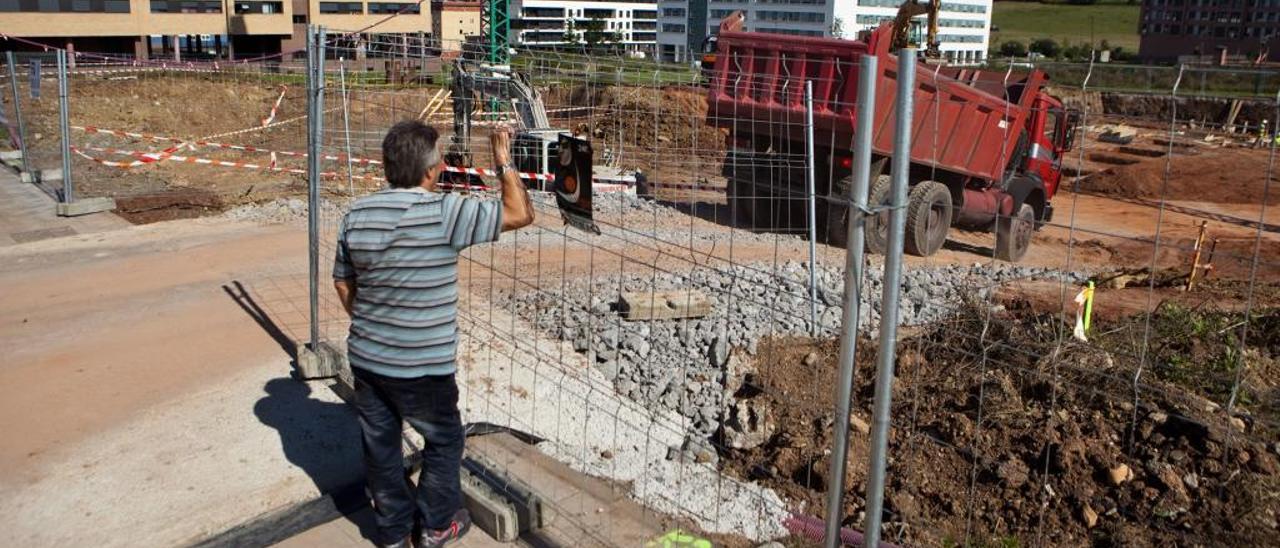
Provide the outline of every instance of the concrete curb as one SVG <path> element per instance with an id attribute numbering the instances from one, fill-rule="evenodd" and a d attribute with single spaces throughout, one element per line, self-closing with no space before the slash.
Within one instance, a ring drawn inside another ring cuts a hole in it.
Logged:
<path id="1" fill-rule="evenodd" d="M 207 538 L 187 545 L 196 548 L 212 548 L 273 545 L 315 527 L 343 516 L 352 514 L 366 507 L 368 503 L 363 480 L 338 488 L 330 494 L 307 501 L 291 504 L 261 515 Z"/>

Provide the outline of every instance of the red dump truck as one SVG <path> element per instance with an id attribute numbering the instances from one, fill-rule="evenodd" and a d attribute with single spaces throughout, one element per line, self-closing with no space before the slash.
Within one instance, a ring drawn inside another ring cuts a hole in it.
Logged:
<path id="1" fill-rule="evenodd" d="M 816 192 L 829 207 L 818 207 L 819 232 L 825 231 L 829 242 L 841 244 L 845 233 L 847 192 L 850 184 L 860 58 L 864 55 L 878 56 L 871 182 L 868 199 L 871 208 L 889 201 L 888 157 L 892 154 L 896 116 L 895 101 L 898 66 L 893 23 L 886 23 L 859 41 L 725 30 L 718 35 L 716 61 L 708 83 L 709 123 L 729 130 L 730 151 L 725 161 L 730 209 L 739 223 L 765 230 L 785 230 L 806 226 L 804 82 L 813 81 Z M 1066 112 L 1061 101 L 1042 91 L 1048 77 L 1038 69 L 1022 74 L 920 63 L 916 67 L 909 198 L 905 245 L 907 252 L 927 256 L 940 249 L 951 226 L 996 232 L 995 255 L 1003 260 L 1016 261 L 1026 253 L 1034 230 L 1052 218 L 1051 200 L 1061 180 L 1061 158 L 1070 148 L 1076 116 Z M 870 251 L 883 253 L 887 243 L 888 213 L 883 212 L 868 219 L 866 240 Z"/>

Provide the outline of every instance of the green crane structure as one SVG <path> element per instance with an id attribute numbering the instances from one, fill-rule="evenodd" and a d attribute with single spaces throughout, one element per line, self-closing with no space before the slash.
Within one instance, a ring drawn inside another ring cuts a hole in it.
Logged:
<path id="1" fill-rule="evenodd" d="M 484 0 L 480 18 L 480 34 L 487 42 L 487 55 L 485 60 L 492 65 L 507 65 L 510 61 L 510 27 L 509 0 Z"/>

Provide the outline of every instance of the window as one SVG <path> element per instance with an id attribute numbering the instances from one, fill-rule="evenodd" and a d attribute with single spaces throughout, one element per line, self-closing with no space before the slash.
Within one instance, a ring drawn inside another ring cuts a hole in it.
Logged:
<path id="1" fill-rule="evenodd" d="M 688 11 L 684 8 L 662 8 L 662 16 L 667 17 L 685 17 Z"/>
<path id="2" fill-rule="evenodd" d="M 531 7 L 525 7 L 522 11 L 523 17 L 530 18 L 534 17 L 545 18 L 563 18 L 565 15 L 565 10 L 561 8 Z"/>
<path id="3" fill-rule="evenodd" d="M 278 14 L 283 13 L 283 2 L 275 1 L 237 1 L 234 5 L 234 13 L 239 14 Z"/>
<path id="4" fill-rule="evenodd" d="M 359 2 L 319 2 L 319 9 L 320 13 L 335 14 L 363 14 L 363 5 Z"/>
<path id="5" fill-rule="evenodd" d="M 1056 143 L 1058 120 L 1059 122 L 1059 113 L 1055 110 L 1050 110 L 1046 115 L 1043 135 L 1045 140 L 1052 143 Z"/>
<path id="6" fill-rule="evenodd" d="M 78 13 L 129 13 L 129 0 L 0 0 L 0 13 L 7 12 Z"/>
<path id="7" fill-rule="evenodd" d="M 657 19 L 657 10 L 635 10 L 633 13 L 633 18 L 638 19 Z"/>
<path id="8" fill-rule="evenodd" d="M 151 13 L 222 13 L 222 3 L 217 0 L 202 0 L 198 1 L 186 0 L 151 0 L 150 5 L 150 9 Z"/>
<path id="9" fill-rule="evenodd" d="M 966 35 L 944 34 L 939 34 L 938 37 L 939 42 L 946 43 L 980 43 L 983 41 L 984 37 L 980 35 Z"/>
<path id="10" fill-rule="evenodd" d="M 410 14 L 420 14 L 420 4 L 414 3 L 368 2 L 368 13 L 373 14 L 395 14 L 399 13 Z"/>
<path id="11" fill-rule="evenodd" d="M 825 14 L 813 12 L 794 12 L 782 11 L 762 10 L 756 12 L 756 19 L 759 21 L 781 21 L 796 22 L 821 23 L 825 21 Z"/>
<path id="12" fill-rule="evenodd" d="M 953 2 L 942 2 L 940 7 L 942 12 L 977 13 L 987 13 L 988 9 L 987 5 L 975 4 L 969 4 Z M 857 0 L 858 6 L 898 8 L 902 2 L 899 0 Z"/>
<path id="13" fill-rule="evenodd" d="M 685 25 L 681 24 L 663 24 L 661 30 L 662 32 L 667 33 L 685 33 L 686 29 Z"/>

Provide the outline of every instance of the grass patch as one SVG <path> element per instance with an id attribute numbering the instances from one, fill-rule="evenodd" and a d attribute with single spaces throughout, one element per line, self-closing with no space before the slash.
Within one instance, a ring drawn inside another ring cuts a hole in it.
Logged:
<path id="1" fill-rule="evenodd" d="M 1005 41 L 1017 40 L 1027 44 L 1038 38 L 1051 38 L 1060 43 L 1067 42 L 1072 44 L 1089 43 L 1091 34 L 1095 45 L 1106 39 L 1112 47 L 1118 46 L 1136 54 L 1139 43 L 1138 24 L 1140 6 L 1118 3 L 1101 3 L 1093 5 L 1045 4 L 1026 2 L 998 2 L 994 4 L 993 24 L 1000 31 L 993 31 L 991 37 L 992 48 L 996 48 Z"/>

